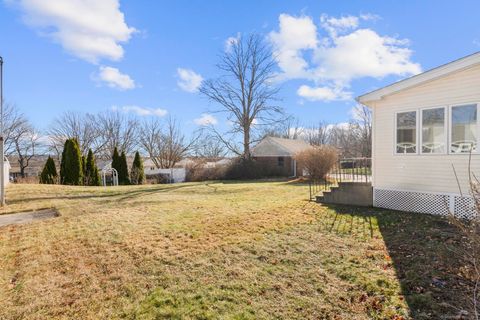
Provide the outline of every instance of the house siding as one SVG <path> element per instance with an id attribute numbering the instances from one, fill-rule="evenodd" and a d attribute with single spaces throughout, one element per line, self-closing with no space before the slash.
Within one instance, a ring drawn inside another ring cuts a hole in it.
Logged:
<path id="1" fill-rule="evenodd" d="M 468 193 L 469 187 L 468 177 L 469 173 L 468 166 L 469 154 L 429 154 L 395 155 L 395 113 L 400 112 L 411 111 L 431 107 L 441 107 L 445 106 L 480 102 L 480 64 L 467 69 L 462 70 L 444 77 L 388 96 L 379 101 L 368 103 L 373 109 L 373 126 L 374 188 L 452 194 L 458 194 L 460 185 L 462 192 Z M 472 154 L 471 169 L 475 173 L 480 171 L 480 154 Z M 455 174 L 455 170 L 459 180 L 458 186 Z M 450 134 L 448 125 L 446 135 Z M 420 141 L 417 137 L 417 148 Z M 421 120 L 417 117 L 417 122 Z"/>
<path id="2" fill-rule="evenodd" d="M 259 163 L 263 164 L 267 168 L 270 170 L 269 175 L 274 176 L 290 177 L 294 175 L 293 161 L 292 157 L 287 156 L 283 156 L 284 160 L 284 166 L 278 166 L 278 156 L 273 157 L 254 157 L 253 159 Z M 298 170 L 297 173 L 301 173 Z"/>

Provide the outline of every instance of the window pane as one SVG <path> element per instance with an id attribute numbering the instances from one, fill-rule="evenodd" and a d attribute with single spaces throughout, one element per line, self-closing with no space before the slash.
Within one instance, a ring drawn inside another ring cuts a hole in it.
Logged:
<path id="1" fill-rule="evenodd" d="M 445 108 L 435 108 L 435 109 L 422 110 L 422 153 L 445 153 Z"/>
<path id="2" fill-rule="evenodd" d="M 398 153 L 416 153 L 416 112 L 414 111 L 412 112 L 398 113 L 397 116 L 396 151 Z"/>
<path id="3" fill-rule="evenodd" d="M 477 105 L 465 105 L 463 106 L 452 107 L 452 117 L 451 140 L 451 152 L 456 153 L 466 153 L 476 150 L 477 140 Z"/>

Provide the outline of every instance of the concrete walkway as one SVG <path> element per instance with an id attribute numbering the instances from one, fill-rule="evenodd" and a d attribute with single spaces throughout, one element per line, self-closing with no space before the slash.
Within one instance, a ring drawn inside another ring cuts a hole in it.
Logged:
<path id="1" fill-rule="evenodd" d="M 59 215 L 54 209 L 45 209 L 42 210 L 26 212 L 10 214 L 0 215 L 0 227 L 8 225 L 17 224 L 21 224 L 39 220 L 43 220 L 56 217 Z"/>

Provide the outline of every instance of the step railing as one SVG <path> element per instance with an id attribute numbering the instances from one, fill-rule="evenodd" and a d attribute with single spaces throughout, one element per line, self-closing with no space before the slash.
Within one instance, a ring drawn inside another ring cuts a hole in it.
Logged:
<path id="1" fill-rule="evenodd" d="M 310 200 L 315 200 L 317 195 L 321 192 L 327 191 L 342 182 L 349 182 L 368 183 L 372 181 L 372 163 L 371 158 L 342 158 L 335 165 L 326 175 L 323 179 L 309 179 L 309 190 Z"/>

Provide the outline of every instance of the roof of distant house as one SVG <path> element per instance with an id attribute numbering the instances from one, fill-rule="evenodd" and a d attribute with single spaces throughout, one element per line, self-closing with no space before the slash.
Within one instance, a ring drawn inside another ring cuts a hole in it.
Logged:
<path id="1" fill-rule="evenodd" d="M 290 139 L 268 136 L 263 139 L 253 148 L 251 152 L 254 157 L 284 156 L 293 156 L 297 153 L 305 150 L 312 147 L 305 141 L 298 139 Z"/>

